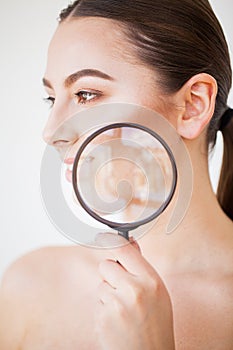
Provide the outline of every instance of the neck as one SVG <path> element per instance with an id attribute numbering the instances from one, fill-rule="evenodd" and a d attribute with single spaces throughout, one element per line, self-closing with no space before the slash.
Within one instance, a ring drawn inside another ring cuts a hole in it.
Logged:
<path id="1" fill-rule="evenodd" d="M 211 186 L 208 169 L 207 155 L 201 152 L 196 152 L 199 156 L 191 155 L 193 170 L 193 189 L 191 199 L 186 212 L 182 220 L 172 233 L 167 234 L 167 227 L 172 213 L 175 207 L 179 189 L 179 185 L 172 201 L 166 211 L 160 217 L 154 227 L 139 240 L 139 244 L 144 255 L 149 261 L 153 261 L 162 270 L 168 270 L 171 266 L 182 267 L 193 259 L 194 255 L 199 256 L 201 249 L 208 249 L 209 240 L 221 233 L 224 225 L 229 224 L 219 205 Z"/>

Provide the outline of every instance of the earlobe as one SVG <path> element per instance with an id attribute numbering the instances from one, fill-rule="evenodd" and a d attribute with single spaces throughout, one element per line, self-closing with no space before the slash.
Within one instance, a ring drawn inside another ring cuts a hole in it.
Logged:
<path id="1" fill-rule="evenodd" d="M 180 135 L 184 138 L 189 139 L 194 139 L 198 137 L 209 123 L 213 115 L 215 107 L 215 103 L 217 92 L 217 83 L 215 79 L 211 76 L 205 73 L 201 73 L 194 76 L 184 85 L 180 91 L 183 100 L 183 104 L 185 107 L 178 117 L 177 124 L 177 130 Z"/>

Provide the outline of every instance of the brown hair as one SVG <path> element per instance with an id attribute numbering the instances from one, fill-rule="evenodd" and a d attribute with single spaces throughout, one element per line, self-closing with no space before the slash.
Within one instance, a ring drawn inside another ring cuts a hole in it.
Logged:
<path id="1" fill-rule="evenodd" d="M 140 61 L 147 66 L 151 67 L 159 74 L 161 87 L 168 93 L 176 92 L 194 75 L 204 72 L 210 74 L 216 79 L 218 86 L 215 111 L 208 128 L 207 144 L 213 147 L 215 144 L 217 131 L 221 129 L 224 139 L 224 152 L 222 169 L 217 193 L 218 199 L 225 213 L 233 220 L 233 210 L 232 206 L 233 198 L 233 161 L 231 160 L 233 144 L 233 122 L 226 123 L 225 128 L 221 127 L 223 119 L 230 118 L 227 102 L 229 91 L 231 87 L 232 75 L 228 48 L 223 31 L 210 5 L 208 0 L 108 0 L 78 0 L 62 11 L 59 18 L 61 22 L 77 17 L 100 17 L 115 20 L 122 26 L 126 36 Z"/>

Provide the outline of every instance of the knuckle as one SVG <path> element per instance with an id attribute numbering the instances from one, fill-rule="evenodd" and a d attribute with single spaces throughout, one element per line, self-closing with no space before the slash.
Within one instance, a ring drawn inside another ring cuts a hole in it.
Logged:
<path id="1" fill-rule="evenodd" d="M 145 296 L 146 291 L 144 286 L 139 284 L 135 284 L 131 286 L 131 304 L 136 305 L 141 305 L 143 303 Z"/>
<path id="2" fill-rule="evenodd" d="M 145 303 L 145 299 L 149 297 L 150 296 L 154 296 L 159 294 L 161 289 L 161 283 L 158 279 L 152 278 L 150 278 L 146 280 L 146 281 L 138 283 L 139 282 L 131 283 L 130 288 L 130 298 L 129 298 L 131 306 L 141 306 Z"/>
<path id="3" fill-rule="evenodd" d="M 114 261 L 110 259 L 108 259 L 101 261 L 99 264 L 99 271 L 102 276 L 104 276 L 112 272 L 113 266 L 114 268 L 114 263 L 115 263 Z"/>
<path id="4" fill-rule="evenodd" d="M 161 284 L 159 280 L 154 278 L 151 278 L 148 283 L 149 290 L 153 292 L 154 293 L 158 293 L 161 287 Z"/>
<path id="5" fill-rule="evenodd" d="M 103 281 L 98 285 L 97 292 L 97 298 L 102 301 L 110 300 L 111 296 L 110 292 L 109 294 L 109 289 L 108 289 L 105 281 Z"/>

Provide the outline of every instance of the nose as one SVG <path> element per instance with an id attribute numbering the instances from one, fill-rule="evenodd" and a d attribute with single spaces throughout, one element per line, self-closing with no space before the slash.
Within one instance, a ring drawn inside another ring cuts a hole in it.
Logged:
<path id="1" fill-rule="evenodd" d="M 47 122 L 43 132 L 43 138 L 46 143 L 50 145 L 56 145 L 54 144 L 61 141 L 68 141 L 64 139 L 61 139 L 62 135 L 61 134 L 61 129 L 59 132 L 59 125 L 61 125 L 62 121 L 61 115 L 60 118 L 58 112 L 59 111 L 56 111 L 52 110 L 50 114 Z"/>
<path id="2" fill-rule="evenodd" d="M 66 148 L 76 142 L 78 138 L 77 132 L 72 128 L 70 127 L 69 122 L 69 118 L 65 118 L 63 113 L 62 113 L 55 109 L 55 107 L 54 107 L 49 117 L 46 125 L 43 132 L 43 138 L 46 143 L 59 149 L 66 147 Z"/>
<path id="3" fill-rule="evenodd" d="M 59 126 L 55 127 L 54 122 L 52 119 L 49 119 L 44 129 L 43 134 L 43 138 L 46 143 L 53 146 L 59 145 L 60 146 L 70 141 L 66 139 L 64 135 L 62 135 L 62 128 L 59 128 Z"/>

